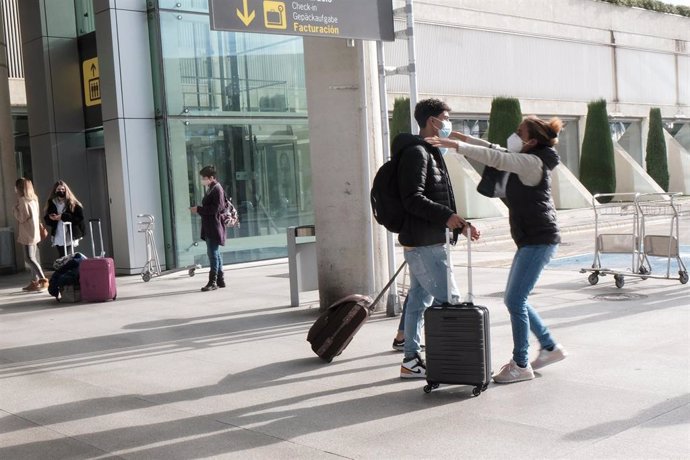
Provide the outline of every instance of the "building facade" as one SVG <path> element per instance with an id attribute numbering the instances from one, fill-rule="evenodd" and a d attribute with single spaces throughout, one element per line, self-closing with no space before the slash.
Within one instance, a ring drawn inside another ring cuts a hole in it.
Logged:
<path id="1" fill-rule="evenodd" d="M 28 111 L 28 129 L 16 128 L 25 138 L 17 141 L 17 173 L 32 176 L 43 198 L 58 177 L 67 180 L 85 205 L 87 216 L 105 221 L 107 253 L 114 255 L 119 273 L 137 273 L 145 262 L 145 240 L 138 227 L 139 214 L 155 215 L 158 251 L 168 269 L 206 262 L 205 247 L 199 240 L 199 219 L 188 210 L 204 196 L 197 172 L 206 164 L 215 164 L 224 187 L 240 211 L 241 228 L 229 230 L 229 241 L 224 250 L 226 264 L 286 256 L 286 227 L 315 223 L 314 177 L 325 173 L 312 166 L 322 151 L 312 151 L 307 94 L 309 71 L 318 71 L 318 63 L 309 68 L 302 37 L 211 31 L 207 0 L 24 0 L 18 2 Z M 558 148 L 566 166 L 577 177 L 587 102 L 601 97 L 609 101 L 612 135 L 636 163 L 643 165 L 649 108 L 661 107 L 669 134 L 690 151 L 690 19 L 591 1 L 428 0 L 415 2 L 415 30 L 420 97 L 439 97 L 451 104 L 454 128 L 480 136 L 486 131 L 491 99 L 496 96 L 518 97 L 524 113 L 562 117 L 567 123 Z M 406 63 L 405 43 L 385 43 L 386 65 Z M 388 78 L 389 103 L 409 92 L 404 77 Z M 336 125 L 349 116 L 330 106 L 331 122 Z M 313 39 L 345 46 L 342 39 Z M 5 23 L 13 13 L 5 7 Z M 355 142 L 352 152 L 364 148 Z"/>

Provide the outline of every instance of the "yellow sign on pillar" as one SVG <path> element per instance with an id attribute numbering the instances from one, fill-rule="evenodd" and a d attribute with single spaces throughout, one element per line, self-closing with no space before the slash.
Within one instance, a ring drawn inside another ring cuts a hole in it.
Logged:
<path id="1" fill-rule="evenodd" d="M 82 65 L 84 93 L 84 98 L 86 106 L 92 106 L 101 104 L 101 97 L 99 72 L 98 57 L 84 61 Z"/>

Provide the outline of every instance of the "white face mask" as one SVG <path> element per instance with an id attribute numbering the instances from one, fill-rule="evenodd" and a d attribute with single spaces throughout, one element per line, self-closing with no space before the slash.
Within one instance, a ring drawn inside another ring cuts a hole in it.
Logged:
<path id="1" fill-rule="evenodd" d="M 507 147 L 508 151 L 516 153 L 520 153 L 523 149 L 524 143 L 517 133 L 513 133 L 508 137 L 507 142 Z"/>
<path id="2" fill-rule="evenodd" d="M 210 180 L 205 178 L 202 178 L 201 181 L 202 186 L 206 187 L 209 186 L 210 182 Z"/>

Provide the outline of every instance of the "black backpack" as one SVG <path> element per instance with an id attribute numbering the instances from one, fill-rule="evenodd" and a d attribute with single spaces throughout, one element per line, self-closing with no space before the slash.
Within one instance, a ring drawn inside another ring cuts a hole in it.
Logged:
<path id="1" fill-rule="evenodd" d="M 393 233 L 399 233 L 402 229 L 405 216 L 405 212 L 400 195 L 398 186 L 397 173 L 400 155 L 403 153 L 400 152 L 380 167 L 374 178 L 370 194 L 370 198 L 373 214 L 377 222 L 382 225 L 389 231 Z"/>

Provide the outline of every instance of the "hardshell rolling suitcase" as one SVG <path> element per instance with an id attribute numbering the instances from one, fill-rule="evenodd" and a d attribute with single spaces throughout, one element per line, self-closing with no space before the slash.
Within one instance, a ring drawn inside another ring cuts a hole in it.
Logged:
<path id="1" fill-rule="evenodd" d="M 474 385 L 473 395 L 477 396 L 487 389 L 492 376 L 491 366 L 489 310 L 485 307 L 473 304 L 472 292 L 471 238 L 468 233 L 468 300 L 459 304 L 445 303 L 441 305 L 427 308 L 424 315 L 425 327 L 427 384 L 423 389 L 428 394 L 440 384 L 451 384 Z M 451 299 L 450 290 L 450 269 L 448 275 L 448 299 Z M 450 268 L 450 245 L 447 243 L 448 264 Z M 471 231 L 468 224 L 467 229 Z"/>
<path id="2" fill-rule="evenodd" d="M 111 299 L 115 300 L 117 296 L 114 262 L 112 258 L 106 258 L 103 243 L 101 224 L 100 219 L 91 219 L 89 222 L 89 229 L 91 234 L 92 244 L 93 258 L 84 260 L 80 266 L 80 277 L 81 297 L 82 301 L 89 302 L 103 302 Z M 93 231 L 93 223 L 98 222 L 98 231 L 101 251 L 99 255 L 96 254 L 95 243 L 95 235 Z"/>
<path id="3" fill-rule="evenodd" d="M 359 295 L 350 295 L 335 302 L 324 312 L 320 316 L 310 329 L 307 336 L 307 340 L 311 345 L 312 350 L 322 359 L 329 363 L 347 347 L 355 335 L 368 319 L 375 306 L 391 285 L 404 266 L 404 262 L 373 302 L 369 296 Z"/>

